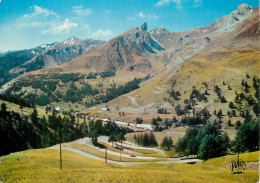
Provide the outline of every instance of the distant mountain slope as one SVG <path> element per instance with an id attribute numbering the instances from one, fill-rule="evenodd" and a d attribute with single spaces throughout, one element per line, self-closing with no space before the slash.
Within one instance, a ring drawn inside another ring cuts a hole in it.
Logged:
<path id="1" fill-rule="evenodd" d="M 89 50 L 102 45 L 105 41 L 90 40 L 92 39 L 83 40 L 73 37 L 69 39 L 59 43 L 56 42 L 51 44 L 45 44 L 32 49 L 12 52 L 0 57 L 0 69 L 1 73 L 0 85 L 1 85 L 13 78 L 18 76 L 26 72 L 40 69 L 48 67 L 57 66 L 69 61 L 84 53 Z"/>
<path id="2" fill-rule="evenodd" d="M 245 4 L 241 4 L 237 9 L 230 14 L 220 18 L 216 21 L 206 26 L 192 29 L 184 32 L 176 32 L 172 38 L 165 37 L 167 38 L 162 41 L 165 42 L 169 42 L 168 45 L 171 45 L 167 51 L 167 55 L 169 55 L 172 65 L 180 63 L 198 53 L 202 51 L 216 48 L 220 46 L 229 45 L 238 43 L 241 44 L 236 38 L 238 38 L 236 34 L 241 30 L 241 26 L 245 25 L 244 28 L 245 30 L 248 25 L 244 23 L 248 20 L 250 20 L 258 24 L 259 22 L 259 9 L 257 8 L 253 9 L 249 6 Z M 255 46 L 259 45 L 256 41 L 247 36 L 245 38 L 249 38 L 245 44 L 252 44 Z M 255 18 L 258 17 L 258 20 Z"/>
<path id="3" fill-rule="evenodd" d="M 5 83 L 13 78 L 17 76 L 18 75 L 12 76 L 9 72 L 9 70 L 13 68 L 23 64 L 34 57 L 46 51 L 46 48 L 48 48 L 53 47 L 55 43 L 51 45 L 45 45 L 46 47 L 40 47 L 40 46 L 33 49 L 17 51 L 9 53 L 0 58 L 0 85 L 4 84 Z"/>
<path id="4" fill-rule="evenodd" d="M 204 94 L 208 89 L 207 102 L 202 101 L 197 103 L 194 108 L 199 111 L 206 107 L 212 115 L 215 109 L 222 109 L 226 113 L 229 109 L 228 105 L 230 101 L 235 102 L 236 94 L 244 93 L 245 97 L 253 96 L 256 103 L 259 99 L 255 95 L 256 91 L 253 85 L 253 77 L 260 78 L 259 70 L 260 66 L 259 49 L 254 47 L 246 47 L 242 48 L 238 47 L 219 47 L 219 48 L 197 54 L 184 62 L 177 67 L 170 68 L 166 71 L 143 84 L 141 88 L 134 91 L 126 95 L 120 97 L 108 103 L 108 107 L 112 110 L 113 109 L 120 108 L 121 111 L 128 112 L 128 110 L 137 112 L 145 110 L 146 112 L 157 113 L 158 106 L 161 108 L 166 107 L 170 113 L 176 114 L 175 108 L 179 103 L 182 108 L 186 107 L 185 100 L 190 100 L 190 95 L 195 88 L 199 93 Z M 217 86 L 221 89 L 223 97 L 224 96 L 228 102 L 221 103 L 217 95 L 214 91 L 214 86 Z M 245 88 L 241 84 L 243 79 L 250 86 L 249 93 L 245 92 Z M 178 97 L 171 96 L 172 91 L 181 93 Z M 135 100 L 140 107 L 139 108 L 135 105 L 131 104 L 131 100 Z M 247 109 L 250 109 L 252 114 L 252 106 L 248 106 Z M 228 116 L 225 115 L 224 119 L 227 120 Z M 248 73 L 249 78 L 245 77 Z"/>

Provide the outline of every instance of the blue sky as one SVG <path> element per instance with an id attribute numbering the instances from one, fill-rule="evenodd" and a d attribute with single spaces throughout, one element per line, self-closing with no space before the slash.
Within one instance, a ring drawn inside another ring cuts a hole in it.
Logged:
<path id="1" fill-rule="evenodd" d="M 96 39 L 107 40 L 124 32 L 133 27 L 138 26 L 144 22 L 148 22 L 148 29 L 152 29 L 161 25 L 172 32 L 183 31 L 196 27 L 204 26 L 237 9 L 238 5 L 245 3 L 253 7 L 259 6 L 258 0 L 164 0 L 0 0 L 0 51 L 15 50 L 32 48 L 45 43 L 50 43 L 64 40 L 72 36 L 75 36 L 81 39 L 85 39 L 89 38 Z"/>

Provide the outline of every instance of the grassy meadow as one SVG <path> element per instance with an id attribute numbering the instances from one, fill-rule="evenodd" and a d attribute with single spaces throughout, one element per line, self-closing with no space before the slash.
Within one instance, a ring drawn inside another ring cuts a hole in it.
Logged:
<path id="1" fill-rule="evenodd" d="M 105 166 L 103 161 L 90 159 L 72 152 L 63 149 L 63 170 L 60 170 L 59 159 L 59 150 L 41 149 L 37 150 L 28 150 L 11 154 L 0 158 L 0 181 L 5 182 L 41 182 L 73 182 L 77 183 L 86 182 L 96 183 L 101 182 L 130 182 L 138 182 L 142 183 L 147 182 L 169 182 L 173 183 L 178 182 L 188 182 L 193 183 L 204 182 L 229 183 L 236 182 L 247 183 L 257 182 L 259 177 L 258 169 L 248 171 L 247 169 L 243 174 L 232 174 L 230 170 L 222 167 L 224 166 L 234 159 L 234 156 L 228 156 L 212 159 L 195 165 L 183 164 L 166 164 L 150 163 L 128 166 L 123 166 L 112 164 Z M 254 152 L 252 153 L 245 153 L 240 156 L 244 161 L 257 162 L 259 161 L 259 152 Z"/>

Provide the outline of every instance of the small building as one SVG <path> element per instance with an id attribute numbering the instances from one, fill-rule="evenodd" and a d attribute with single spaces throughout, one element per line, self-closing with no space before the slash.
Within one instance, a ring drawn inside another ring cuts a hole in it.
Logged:
<path id="1" fill-rule="evenodd" d="M 101 108 L 101 111 L 108 111 L 108 108 Z"/>
<path id="2" fill-rule="evenodd" d="M 56 111 L 60 111 L 62 109 L 60 107 L 56 107 L 55 109 Z"/>

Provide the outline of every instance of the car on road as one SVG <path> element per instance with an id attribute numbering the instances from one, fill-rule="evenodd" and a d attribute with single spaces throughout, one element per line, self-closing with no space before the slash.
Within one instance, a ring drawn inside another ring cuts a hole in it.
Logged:
<path id="1" fill-rule="evenodd" d="M 130 154 L 130 157 L 136 157 L 136 155 L 134 154 Z"/>

